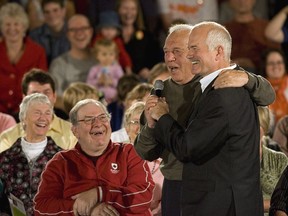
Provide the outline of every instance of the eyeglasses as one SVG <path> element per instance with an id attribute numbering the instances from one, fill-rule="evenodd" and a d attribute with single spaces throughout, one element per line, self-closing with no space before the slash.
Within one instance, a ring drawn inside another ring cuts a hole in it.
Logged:
<path id="1" fill-rule="evenodd" d="M 129 124 L 138 125 L 141 123 L 137 120 L 131 120 L 129 123 Z"/>
<path id="2" fill-rule="evenodd" d="M 102 114 L 98 116 L 85 116 L 84 119 L 79 120 L 76 122 L 83 122 L 88 125 L 91 125 L 95 123 L 96 119 L 100 121 L 101 123 L 105 123 L 110 119 L 110 115 L 106 114 Z"/>
<path id="3" fill-rule="evenodd" d="M 91 29 L 91 27 L 89 26 L 85 26 L 87 27 L 72 28 L 69 28 L 68 31 L 74 33 L 78 33 L 80 31 L 81 32 Z"/>
<path id="4" fill-rule="evenodd" d="M 285 62 L 281 61 L 277 61 L 275 62 L 267 62 L 267 66 L 270 66 L 281 65 Z"/>

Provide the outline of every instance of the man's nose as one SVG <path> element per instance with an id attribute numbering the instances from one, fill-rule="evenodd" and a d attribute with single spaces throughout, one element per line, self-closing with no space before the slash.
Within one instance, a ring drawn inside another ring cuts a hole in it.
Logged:
<path id="1" fill-rule="evenodd" d="M 167 52 L 165 55 L 166 60 L 169 61 L 175 61 L 176 59 L 175 55 L 171 52 Z"/>

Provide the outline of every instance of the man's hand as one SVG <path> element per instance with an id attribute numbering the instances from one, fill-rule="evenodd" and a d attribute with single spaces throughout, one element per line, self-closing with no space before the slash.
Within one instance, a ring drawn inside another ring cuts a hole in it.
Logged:
<path id="1" fill-rule="evenodd" d="M 229 69 L 227 70 L 223 70 L 219 75 L 212 86 L 216 89 L 220 88 L 235 87 L 241 87 L 247 84 L 249 79 L 248 76 L 248 74 L 243 71 L 237 70 L 233 70 Z"/>
<path id="2" fill-rule="evenodd" d="M 148 127 L 153 128 L 154 128 L 154 127 L 156 123 L 156 122 L 152 117 L 150 113 L 151 108 L 155 107 L 155 105 L 156 105 L 158 101 L 158 97 L 154 96 L 155 95 L 150 95 L 147 99 L 145 103 L 145 107 L 144 112 L 145 116 L 148 126 Z"/>
<path id="3" fill-rule="evenodd" d="M 276 210 L 275 216 L 286 216 L 288 215 L 284 212 L 279 210 L 277 212 Z"/>
<path id="4" fill-rule="evenodd" d="M 165 100 L 165 98 L 158 98 L 158 101 L 155 106 L 150 109 L 150 113 L 152 118 L 158 121 L 160 117 L 164 115 L 165 114 L 169 113 L 169 109 L 168 105 Z"/>
<path id="5" fill-rule="evenodd" d="M 101 204 L 97 204 L 93 209 L 91 213 L 91 216 L 118 216 L 120 215 L 116 209 L 112 206 L 105 203 L 99 203 Z"/>
<path id="6" fill-rule="evenodd" d="M 72 197 L 73 201 L 74 199 L 75 201 L 73 205 L 73 212 L 75 216 L 79 216 L 90 215 L 93 208 L 96 204 L 98 201 L 97 196 L 98 198 L 97 189 L 95 188 L 93 188 L 89 190 L 78 194 L 73 196 Z"/>

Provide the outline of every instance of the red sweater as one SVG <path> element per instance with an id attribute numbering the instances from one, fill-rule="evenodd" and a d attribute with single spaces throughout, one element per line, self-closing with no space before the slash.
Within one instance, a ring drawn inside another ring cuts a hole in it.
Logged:
<path id="1" fill-rule="evenodd" d="M 142 160 L 135 151 L 133 145 L 129 144 L 122 144 L 110 142 L 104 154 L 97 159 L 96 165 L 86 156 L 82 152 L 79 143 L 74 149 L 60 152 L 47 164 L 46 168 L 43 172 L 41 181 L 36 195 L 34 200 L 35 204 L 35 216 L 40 215 L 73 215 L 73 208 L 74 200 L 71 199 L 72 196 L 88 190 L 92 188 L 97 188 L 98 192 L 98 198 L 100 195 L 100 202 L 105 202 L 114 206 L 121 215 L 129 216 L 136 215 L 148 216 L 152 215 L 149 209 L 153 194 L 154 184 L 146 161 Z"/>
<path id="2" fill-rule="evenodd" d="M 0 42 L 0 79 L 1 83 L 0 88 L 0 112 L 11 114 L 17 113 L 19 109 L 19 105 L 22 101 L 22 97 L 21 82 L 24 74 L 33 68 L 39 68 L 47 71 L 47 61 L 45 51 L 42 47 L 27 37 L 24 41 L 24 51 L 19 61 L 15 64 L 11 64 L 8 58 L 6 45 L 4 41 Z"/>

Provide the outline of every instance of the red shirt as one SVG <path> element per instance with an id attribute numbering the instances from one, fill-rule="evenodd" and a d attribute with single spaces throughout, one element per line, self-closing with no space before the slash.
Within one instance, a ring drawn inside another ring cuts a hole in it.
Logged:
<path id="1" fill-rule="evenodd" d="M 34 200 L 35 206 L 35 216 L 45 215 L 72 216 L 74 200 L 70 198 L 77 194 L 96 187 L 98 191 L 98 202 L 104 202 L 109 204 L 116 208 L 120 215 L 131 216 L 151 216 L 152 214 L 149 208 L 153 197 L 154 183 L 146 161 L 142 160 L 137 154 L 132 144 L 122 144 L 110 142 L 104 153 L 99 157 L 94 165 L 91 159 L 84 155 L 79 144 L 73 149 L 66 151 L 61 151 L 46 165 L 46 169 L 42 172 L 41 181 L 37 193 Z"/>
<path id="2" fill-rule="evenodd" d="M 31 40 L 30 38 L 26 37 L 24 40 L 24 51 L 19 61 L 15 64 L 11 64 L 8 57 L 6 45 L 4 39 L 0 44 L 0 83 L 1 81 L 0 90 L 0 112 L 11 114 L 17 113 L 19 109 L 19 105 L 22 101 L 22 97 L 21 82 L 24 74 L 33 68 L 39 68 L 47 71 L 47 61 L 45 51 L 42 47 Z"/>

